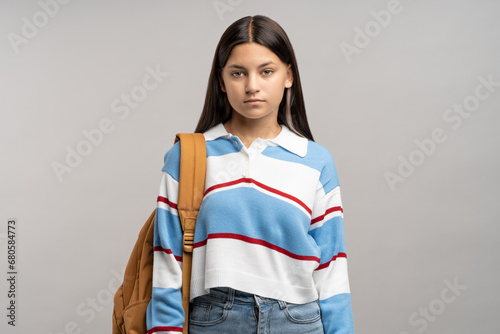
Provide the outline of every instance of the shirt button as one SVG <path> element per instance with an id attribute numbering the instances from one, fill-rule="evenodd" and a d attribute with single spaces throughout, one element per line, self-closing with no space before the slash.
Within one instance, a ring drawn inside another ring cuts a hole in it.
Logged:
<path id="1" fill-rule="evenodd" d="M 248 169 L 247 171 L 246 169 L 242 171 L 242 175 L 243 177 L 247 177 L 248 175 Z"/>
<path id="2" fill-rule="evenodd" d="M 258 144 L 257 148 L 260 150 L 264 147 L 263 146 L 262 144 Z"/>

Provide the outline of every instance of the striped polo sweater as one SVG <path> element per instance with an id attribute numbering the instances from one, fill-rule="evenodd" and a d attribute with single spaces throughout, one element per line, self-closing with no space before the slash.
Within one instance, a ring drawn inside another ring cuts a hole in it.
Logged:
<path id="1" fill-rule="evenodd" d="M 204 294 L 214 287 L 228 287 L 265 297 L 279 299 L 291 303 L 304 303 L 319 299 L 325 333 L 353 333 L 353 326 L 344 234 L 343 213 L 339 183 L 333 158 L 328 150 L 319 144 L 297 135 L 284 124 L 280 133 L 273 139 L 256 139 L 247 149 L 239 138 L 227 132 L 221 122 L 204 133 L 207 151 L 207 170 L 204 196 L 197 219 L 194 244 L 191 283 L 191 299 Z M 165 154 L 157 203 L 154 238 L 153 294 L 147 310 L 148 333 L 181 333 L 184 321 L 181 297 L 182 273 L 182 229 L 177 210 L 180 151 L 180 143 L 178 142 Z"/>

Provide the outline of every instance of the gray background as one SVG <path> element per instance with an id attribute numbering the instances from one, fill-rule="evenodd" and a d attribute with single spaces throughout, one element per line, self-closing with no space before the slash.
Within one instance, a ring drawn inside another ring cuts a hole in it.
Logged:
<path id="1" fill-rule="evenodd" d="M 371 11 L 387 10 L 389 1 L 260 1 L 238 0 L 202 1 L 69 1 L 47 15 L 38 1 L 1 1 L 0 8 L 0 219 L 0 260 L 3 278 L 7 270 L 7 219 L 18 219 L 18 291 L 16 327 L 7 326 L 7 280 L 0 279 L 0 333 L 111 333 L 112 298 L 142 223 L 155 207 L 164 153 L 172 146 L 175 133 L 193 131 L 201 111 L 213 53 L 222 32 L 236 19 L 247 15 L 264 14 L 278 21 L 286 30 L 296 51 L 311 128 L 317 142 L 328 148 L 336 161 L 343 194 L 347 247 L 356 333 L 496 333 L 500 332 L 498 212 L 499 125 L 500 87 L 479 88 L 482 95 L 489 93 L 466 118 L 452 121 L 443 119 L 454 104 L 473 103 L 479 76 L 500 83 L 500 3 L 496 1 L 459 1 L 401 0 L 389 23 L 378 27 Z M 80 163 L 59 180 L 53 168 L 54 161 L 65 165 L 67 147 L 74 149 L 86 138 L 82 131 L 96 129 L 105 118 L 114 126 Z M 112 111 L 113 100 L 140 89 L 148 67 L 169 73 L 127 116 Z M 355 45 L 356 29 L 372 29 L 369 43 L 348 58 L 341 52 L 342 43 Z M 401 159 L 413 159 L 416 166 L 391 187 L 386 178 L 387 172 L 397 174 Z M 421 154 L 415 140 L 430 141 L 434 130 L 441 129 L 442 139 L 428 155 Z M 14 47 L 11 36 L 23 37 L 23 26 L 36 21 L 41 26 L 34 32 L 25 27 L 26 42 Z M 453 291 L 447 285 L 459 284 Z"/>

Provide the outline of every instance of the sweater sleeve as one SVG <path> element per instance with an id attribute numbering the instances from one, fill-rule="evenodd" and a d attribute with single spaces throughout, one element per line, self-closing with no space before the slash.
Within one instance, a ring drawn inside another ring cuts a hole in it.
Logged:
<path id="1" fill-rule="evenodd" d="M 314 238 L 321 251 L 320 264 L 314 272 L 313 277 L 318 294 L 325 334 L 354 334 L 350 289 L 348 275 L 346 250 L 344 232 L 343 210 L 339 184 L 335 165 L 330 153 L 328 152 L 325 166 L 323 167 L 320 178 L 320 183 L 317 188 L 315 202 L 313 207 L 312 218 L 309 234 Z"/>
<path id="2" fill-rule="evenodd" d="M 154 249 L 153 270 L 152 297 L 147 309 L 146 318 L 148 334 L 160 333 L 166 334 L 182 332 L 185 317 L 182 305 L 182 298 L 181 294 L 182 288 L 182 228 L 177 209 L 180 150 L 180 144 L 176 143 L 165 155 L 162 171 L 154 225 Z"/>

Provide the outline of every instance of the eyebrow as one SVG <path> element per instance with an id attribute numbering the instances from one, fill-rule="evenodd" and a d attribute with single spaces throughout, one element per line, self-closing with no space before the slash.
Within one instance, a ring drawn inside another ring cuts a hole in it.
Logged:
<path id="1" fill-rule="evenodd" d="M 230 65 L 226 68 L 244 69 L 246 69 L 245 67 L 240 65 L 234 64 Z M 260 68 L 273 64 L 274 65 L 277 65 L 274 62 L 270 61 L 271 62 L 267 62 L 262 64 L 257 67 Z"/>

